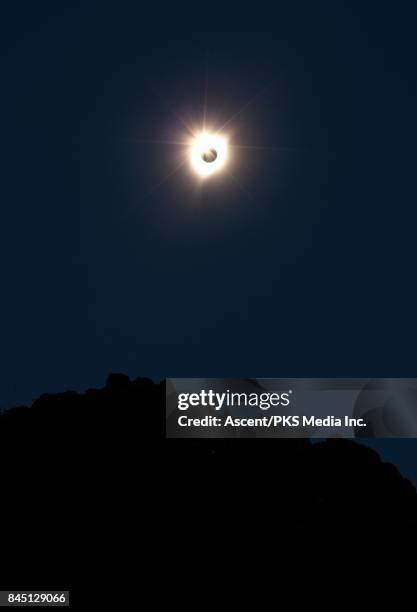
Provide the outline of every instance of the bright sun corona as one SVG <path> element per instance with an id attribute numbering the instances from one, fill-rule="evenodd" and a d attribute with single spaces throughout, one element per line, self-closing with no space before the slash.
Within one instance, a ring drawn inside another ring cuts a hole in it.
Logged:
<path id="1" fill-rule="evenodd" d="M 202 177 L 206 177 L 220 170 L 224 165 L 227 159 L 227 141 L 223 136 L 206 133 L 202 133 L 196 137 L 191 146 L 191 164 L 193 169 Z"/>

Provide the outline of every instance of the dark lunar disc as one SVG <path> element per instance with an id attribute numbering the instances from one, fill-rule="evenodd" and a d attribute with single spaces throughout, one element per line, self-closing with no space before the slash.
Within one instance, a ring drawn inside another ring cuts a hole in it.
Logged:
<path id="1" fill-rule="evenodd" d="M 202 153 L 201 156 L 203 160 L 207 163 L 211 163 L 215 161 L 217 157 L 217 152 L 214 148 L 210 148 Z"/>

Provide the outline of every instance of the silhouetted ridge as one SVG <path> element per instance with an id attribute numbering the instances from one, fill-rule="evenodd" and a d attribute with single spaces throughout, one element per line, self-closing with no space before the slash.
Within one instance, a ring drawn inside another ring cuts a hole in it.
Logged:
<path id="1" fill-rule="evenodd" d="M 102 541 L 110 542 L 112 529 L 118 521 L 117 513 L 123 510 L 123 497 L 126 491 L 136 491 L 139 475 L 140 456 L 147 457 L 148 439 L 155 439 L 163 429 L 162 419 L 165 394 L 165 384 L 156 384 L 146 378 L 131 380 L 123 374 L 110 374 L 104 388 L 87 390 L 84 394 L 71 391 L 55 394 L 43 394 L 29 406 L 18 406 L 0 413 L 0 460 L 3 497 L 0 506 L 0 517 L 2 528 L 2 563 L 0 569 L 2 583 L 6 588 L 27 589 L 62 589 L 71 587 L 74 572 L 91 572 L 94 568 L 86 566 L 89 546 L 98 546 L 98 532 Z M 110 520 L 106 518 L 116 498 L 120 501 Z M 106 537 L 103 541 L 102 522 L 106 520 Z"/>
<path id="2" fill-rule="evenodd" d="M 146 526 L 139 517 L 145 508 L 156 503 L 180 538 L 187 533 L 197 533 L 214 542 L 222 535 L 238 546 L 237 539 L 246 528 L 239 524 L 246 518 L 254 526 L 271 519 L 273 525 L 284 512 L 290 525 L 298 529 L 327 528 L 331 525 L 348 524 L 369 532 L 409 535 L 416 532 L 417 496 L 414 488 L 393 465 L 382 462 L 374 450 L 352 441 L 335 439 L 313 444 L 307 440 L 271 439 L 165 439 L 165 385 L 143 377 L 132 380 L 124 374 L 110 374 L 103 389 L 41 395 L 30 407 L 20 406 L 0 414 L 0 441 L 3 500 L 1 504 L 3 584 L 8 576 L 19 577 L 19 584 L 8 582 L 7 588 L 43 588 L 66 588 L 74 572 L 90 572 L 88 549 L 95 551 L 128 542 L 134 547 L 139 546 L 135 539 Z M 272 545 L 277 537 L 272 529 L 267 534 Z M 234 522 L 227 532 L 225 516 Z M 64 538 L 65 546 L 56 545 Z"/>

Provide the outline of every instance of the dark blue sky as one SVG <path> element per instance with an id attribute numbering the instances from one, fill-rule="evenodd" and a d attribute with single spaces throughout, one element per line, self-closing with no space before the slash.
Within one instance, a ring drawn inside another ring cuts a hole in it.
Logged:
<path id="1" fill-rule="evenodd" d="M 330 1 L 227 5 L 209 3 L 148 7 L 136 2 L 15 3 L 1 9 L 1 203 L 0 406 L 29 401 L 43 392 L 102 385 L 109 370 L 160 378 L 168 376 L 415 376 L 417 288 L 416 283 L 416 105 L 417 9 L 414 2 L 346 2 Z M 175 139 L 183 128 L 178 115 L 194 123 L 201 120 L 206 82 L 209 118 L 216 127 L 256 96 L 229 125 L 234 143 L 292 150 L 244 149 L 233 158 L 233 178 L 214 181 L 197 194 L 194 179 L 185 168 L 157 187 L 176 164 L 178 148 L 136 141 Z"/>

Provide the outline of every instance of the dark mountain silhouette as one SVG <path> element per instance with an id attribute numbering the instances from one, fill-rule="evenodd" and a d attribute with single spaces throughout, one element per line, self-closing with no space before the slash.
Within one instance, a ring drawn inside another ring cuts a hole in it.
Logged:
<path id="1" fill-rule="evenodd" d="M 42 396 L 30 406 L 15 407 L 0 415 L 2 567 L 0 583 L 8 588 L 71 588 L 77 581 L 93 575 L 98 565 L 110 557 L 121 564 L 126 557 L 124 549 L 139 550 L 145 532 L 155 528 L 160 537 L 165 531 L 178 534 L 173 538 L 178 544 L 197 531 L 196 540 L 227 538 L 231 543 L 242 537 L 242 522 L 248 527 L 265 523 L 273 526 L 265 536 L 254 532 L 250 540 L 265 537 L 272 544 L 278 536 L 279 517 L 288 518 L 290 527 L 306 534 L 306 542 L 315 540 L 314 530 L 351 526 L 365 533 L 373 532 L 382 536 L 417 533 L 417 497 L 415 489 L 391 464 L 383 463 L 376 452 L 356 442 L 338 439 L 312 444 L 306 440 L 249 439 L 233 440 L 165 440 L 165 386 L 144 378 L 133 380 L 122 374 L 110 374 L 104 388 Z"/>

